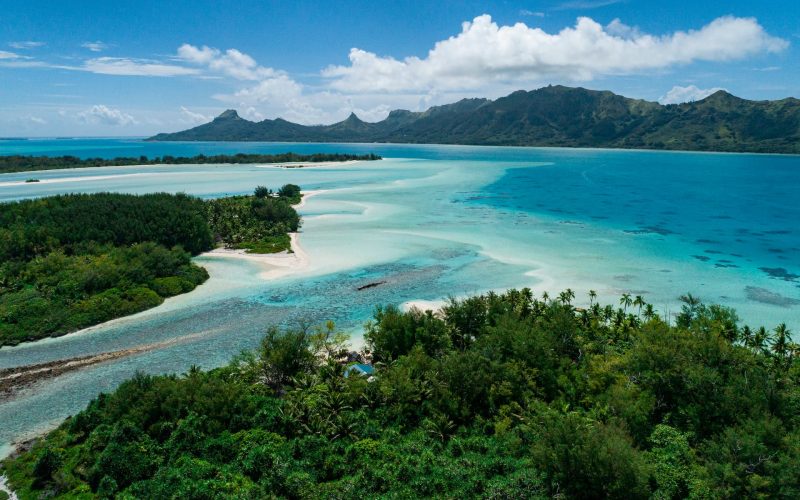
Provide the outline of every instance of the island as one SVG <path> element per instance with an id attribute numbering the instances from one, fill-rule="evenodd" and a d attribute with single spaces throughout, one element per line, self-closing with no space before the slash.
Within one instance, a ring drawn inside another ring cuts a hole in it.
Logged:
<path id="1" fill-rule="evenodd" d="M 7 173 L 45 170 L 115 166 L 200 164 L 289 164 L 296 168 L 298 163 L 346 162 L 357 161 L 370 161 L 381 160 L 380 156 L 373 154 L 318 153 L 310 154 L 298 154 L 289 152 L 278 154 L 249 154 L 241 153 L 230 155 L 199 155 L 188 157 L 167 155 L 154 157 L 141 156 L 137 157 L 93 158 L 80 158 L 73 156 L 36 156 L 14 155 L 0 155 L 0 174 Z M 25 182 L 38 182 L 38 180 L 29 180 Z"/>
<path id="2" fill-rule="evenodd" d="M 207 200 L 181 194 L 162 193 L 141 195 L 109 193 L 64 195 L 0 204 L 0 347 L 43 338 L 63 335 L 116 318 L 139 312 L 160 305 L 165 298 L 188 292 L 209 278 L 207 271 L 191 262 L 192 256 L 220 247 L 256 253 L 292 251 L 289 233 L 297 232 L 302 222 L 292 205 L 301 202 L 300 186 L 288 184 L 275 191 L 259 185 L 250 196 L 237 196 Z"/>
<path id="3" fill-rule="evenodd" d="M 588 308 L 573 307 L 574 293 L 567 289 L 556 298 L 536 297 L 527 289 L 450 300 L 439 312 L 379 307 L 364 332 L 365 350 L 352 353 L 332 322 L 315 329 L 269 329 L 257 350 L 236 356 L 228 365 L 208 371 L 193 368 L 180 375 L 137 375 L 109 394 L 101 394 L 82 411 L 3 462 L 3 472 L 20 498 L 340 498 L 354 492 L 368 498 L 762 498 L 796 497 L 800 489 L 800 425 L 797 418 L 798 385 L 796 347 L 783 324 L 771 331 L 738 326 L 735 311 L 685 296 L 678 316 L 660 315 L 640 297 L 623 296 L 617 305 L 599 305 L 590 291 Z"/>
<path id="4" fill-rule="evenodd" d="M 465 99 L 452 104 L 432 107 L 424 112 L 393 110 L 384 120 L 374 123 L 364 122 L 353 113 L 344 121 L 330 125 L 305 126 L 278 119 L 253 122 L 243 119 L 233 110 L 227 110 L 211 122 L 181 132 L 157 134 L 150 141 L 255 141 L 401 143 L 612 148 L 800 154 L 800 100 L 793 98 L 771 101 L 752 101 L 739 98 L 721 90 L 701 100 L 680 104 L 662 105 L 656 102 L 628 98 L 609 92 L 559 86 L 549 86 L 530 91 L 519 91 L 495 100 L 479 98 Z"/>

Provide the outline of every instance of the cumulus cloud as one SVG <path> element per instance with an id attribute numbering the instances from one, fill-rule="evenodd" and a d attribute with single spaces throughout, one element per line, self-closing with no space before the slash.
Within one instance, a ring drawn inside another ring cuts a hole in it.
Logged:
<path id="1" fill-rule="evenodd" d="M 44 42 L 36 41 L 18 41 L 9 43 L 9 46 L 16 49 L 24 50 L 31 49 L 43 46 L 46 44 Z"/>
<path id="2" fill-rule="evenodd" d="M 200 72 L 196 69 L 154 61 L 138 59 L 103 57 L 86 60 L 80 69 L 94 73 L 110 75 L 133 76 L 144 76 L 169 77 L 187 75 L 195 75 Z"/>
<path id="3" fill-rule="evenodd" d="M 111 108 L 104 105 L 94 105 L 89 109 L 78 113 L 77 116 L 79 120 L 85 123 L 96 124 L 102 124 L 114 126 L 124 126 L 138 124 L 137 120 L 131 115 L 115 108 Z"/>
<path id="4" fill-rule="evenodd" d="M 718 91 L 727 89 L 717 87 L 706 89 L 701 89 L 694 85 L 687 86 L 675 86 L 663 96 L 658 99 L 661 104 L 677 104 L 701 100 Z"/>
<path id="5" fill-rule="evenodd" d="M 80 46 L 94 52 L 100 52 L 109 48 L 109 45 L 101 41 L 96 41 L 92 42 L 85 42 Z"/>
<path id="6" fill-rule="evenodd" d="M 218 49 L 205 46 L 199 47 L 188 44 L 184 44 L 179 47 L 177 56 L 180 60 L 207 67 L 212 70 L 239 80 L 260 80 L 277 76 L 283 74 L 273 69 L 261 66 L 250 56 L 236 49 L 229 49 L 223 52 Z"/>
<path id="7" fill-rule="evenodd" d="M 202 113 L 193 112 L 182 105 L 180 108 L 181 114 L 181 122 L 185 123 L 196 124 L 201 124 L 209 122 L 212 120 L 212 117 L 201 114 Z"/>
<path id="8" fill-rule="evenodd" d="M 348 66 L 330 66 L 321 73 L 329 79 L 331 88 L 345 92 L 395 92 L 468 89 L 476 89 L 493 82 L 513 81 L 519 83 L 555 79 L 586 81 L 604 75 L 627 74 L 700 61 L 728 61 L 759 53 L 781 51 L 789 45 L 786 41 L 769 35 L 754 18 L 721 17 L 698 30 L 682 31 L 660 36 L 644 34 L 617 21 L 606 27 L 587 17 L 578 18 L 576 25 L 553 34 L 519 23 L 512 26 L 498 26 L 489 15 L 483 15 L 463 24 L 461 33 L 435 44 L 425 58 L 410 57 L 400 60 L 355 48 L 350 50 Z"/>

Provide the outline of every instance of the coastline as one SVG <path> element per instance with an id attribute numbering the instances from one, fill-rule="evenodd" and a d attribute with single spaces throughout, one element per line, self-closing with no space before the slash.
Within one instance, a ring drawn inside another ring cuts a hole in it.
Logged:
<path id="1" fill-rule="evenodd" d="M 307 254 L 299 243 L 299 233 L 290 233 L 292 253 L 284 252 L 269 254 L 248 253 L 244 250 L 219 248 L 200 254 L 201 257 L 208 258 L 236 259 L 249 261 L 258 265 L 262 269 L 258 276 L 264 280 L 272 280 L 284 277 L 299 272 L 308 268 L 310 264 Z"/>
<path id="2" fill-rule="evenodd" d="M 262 270 L 257 277 L 264 280 L 273 280 L 285 277 L 305 270 L 310 267 L 310 260 L 307 253 L 300 244 L 300 232 L 289 233 L 292 253 L 284 252 L 269 254 L 248 253 L 244 250 L 219 248 L 200 254 L 200 257 L 209 258 L 236 259 L 249 261 L 259 266 Z M 302 209 L 310 198 L 330 190 L 310 190 L 302 192 L 302 197 L 300 203 L 293 205 L 296 210 Z"/>
<path id="3" fill-rule="evenodd" d="M 157 168 L 181 166 L 211 167 L 248 165 L 257 168 L 301 169 L 340 166 L 351 166 L 368 160 L 347 160 L 345 161 L 303 162 L 269 163 L 201 163 L 171 164 L 118 165 L 48 169 L 44 169 L 9 172 L 0 172 L 0 176 L 25 174 L 29 179 L 37 173 L 58 171 L 67 172 L 97 170 L 112 168 Z M 140 173 L 97 175 L 89 176 L 61 177 L 37 179 L 36 182 L 27 182 L 27 179 L 0 182 L 0 187 L 11 187 L 25 185 L 51 184 L 86 181 L 94 181 L 115 178 L 151 175 L 151 173 L 138 172 Z"/>
<path id="4" fill-rule="evenodd" d="M 8 496 L 8 500 L 17 500 L 18 498 L 16 494 L 10 487 L 8 484 L 7 479 L 5 475 L 0 475 L 0 491 L 5 492 Z"/>
<path id="5" fill-rule="evenodd" d="M 247 253 L 243 250 L 233 250 L 220 248 L 198 255 L 204 257 L 247 260 L 260 266 L 263 270 L 258 277 L 265 280 L 277 279 L 306 269 L 310 264 L 307 254 L 299 243 L 299 233 L 289 233 L 293 253 L 282 252 L 277 254 L 259 254 Z M 204 285 L 208 284 L 215 276 L 210 276 L 208 280 L 187 293 L 165 298 L 164 302 L 158 306 L 126 316 L 111 319 L 107 321 L 58 336 L 51 336 L 29 341 L 22 342 L 16 345 L 0 347 L 6 350 L 12 350 L 35 344 L 42 344 L 56 341 L 66 338 L 72 338 L 89 334 L 98 329 L 133 320 L 155 313 L 166 304 L 190 294 L 198 290 Z M 304 192 L 300 203 L 294 205 L 294 209 L 301 209 L 309 198 L 324 193 L 330 190 L 310 190 Z"/>

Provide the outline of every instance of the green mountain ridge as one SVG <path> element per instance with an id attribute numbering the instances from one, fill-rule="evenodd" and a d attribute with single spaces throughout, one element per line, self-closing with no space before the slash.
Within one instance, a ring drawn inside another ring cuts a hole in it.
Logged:
<path id="1" fill-rule="evenodd" d="M 227 110 L 209 123 L 176 133 L 163 133 L 147 139 L 153 141 L 251 141 L 427 143 L 479 145 L 580 147 L 778 153 L 800 153 L 800 100 L 793 98 L 771 101 L 750 101 L 721 90 L 699 101 L 669 105 L 621 96 L 610 92 L 560 86 L 549 86 L 530 91 L 519 90 L 499 99 L 463 99 L 455 103 L 433 107 L 422 113 L 395 109 L 383 120 L 375 123 L 362 121 L 353 112 L 346 120 L 330 125 L 301 125 L 278 118 L 254 122 L 241 118 L 235 110 Z"/>

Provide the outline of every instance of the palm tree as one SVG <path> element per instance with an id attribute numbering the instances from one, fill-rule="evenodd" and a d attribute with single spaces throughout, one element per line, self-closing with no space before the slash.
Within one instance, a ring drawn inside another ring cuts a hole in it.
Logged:
<path id="1" fill-rule="evenodd" d="M 549 295 L 547 291 L 546 291 L 542 293 L 542 300 L 545 304 L 547 303 L 549 299 Z"/>
<path id="2" fill-rule="evenodd" d="M 613 306 L 609 305 L 608 303 L 603 310 L 603 315 L 605 322 L 609 322 L 614 315 L 615 314 Z"/>
<path id="3" fill-rule="evenodd" d="M 742 340 L 745 346 L 745 347 L 752 348 L 753 345 L 754 335 L 751 329 L 748 325 L 745 325 L 742 330 Z"/>
<path id="4" fill-rule="evenodd" d="M 783 359 L 787 357 L 788 351 L 788 346 L 791 341 L 791 333 L 784 322 L 774 329 L 775 334 L 772 343 L 772 351 L 776 354 L 779 359 Z"/>
<path id="5" fill-rule="evenodd" d="M 634 298 L 633 305 L 638 307 L 638 314 L 637 318 L 640 319 L 641 317 L 641 312 L 642 308 L 646 303 L 641 295 L 638 295 Z"/>
<path id="6" fill-rule="evenodd" d="M 652 304 L 647 304 L 645 305 L 644 316 L 647 321 L 648 321 L 652 320 L 656 315 L 654 308 Z"/>
<path id="7" fill-rule="evenodd" d="M 559 298 L 563 304 L 567 305 L 571 305 L 571 300 L 574 299 L 575 295 L 574 291 L 569 288 L 567 288 L 567 289 L 559 294 Z"/>
<path id="8" fill-rule="evenodd" d="M 620 304 L 623 305 L 623 312 L 626 312 L 628 306 L 632 305 L 633 301 L 630 294 L 629 293 L 625 293 L 621 296 L 620 300 Z"/>
<path id="9" fill-rule="evenodd" d="M 590 306 L 592 306 L 597 297 L 597 294 L 595 290 L 589 290 L 588 294 L 589 296 L 590 302 Z"/>
<path id="10" fill-rule="evenodd" d="M 758 351 L 763 353 L 767 352 L 766 346 L 766 342 L 769 336 L 765 328 L 762 325 L 755 334 L 753 338 L 753 348 Z"/>

